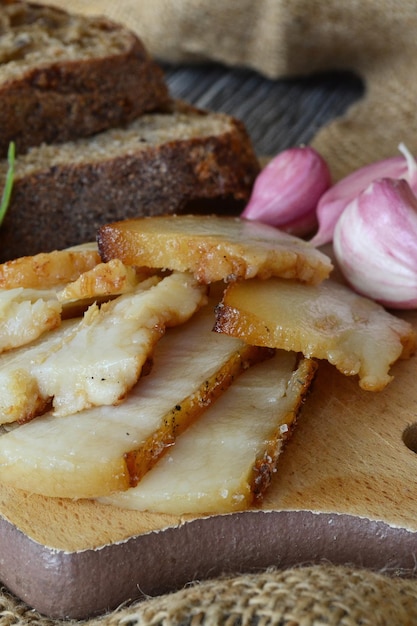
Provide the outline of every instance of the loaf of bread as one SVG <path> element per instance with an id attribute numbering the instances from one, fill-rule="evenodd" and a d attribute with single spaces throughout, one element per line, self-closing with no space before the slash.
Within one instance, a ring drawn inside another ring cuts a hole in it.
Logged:
<path id="1" fill-rule="evenodd" d="M 23 153 L 28 147 L 46 143 L 61 142 L 99 132 L 108 128 L 123 125 L 145 112 L 163 107 L 168 99 L 168 91 L 161 68 L 150 58 L 141 41 L 128 29 L 105 18 L 73 15 L 53 7 L 12 0 L 0 2 L 0 158 L 5 157 L 10 140 L 15 142 L 18 153 Z"/>
<path id="2" fill-rule="evenodd" d="M 240 203 L 248 199 L 254 180 L 259 171 L 259 164 L 244 126 L 237 120 L 227 115 L 202 111 L 182 103 L 174 102 L 169 112 L 147 114 L 139 117 L 125 128 L 111 129 L 92 137 L 62 144 L 37 146 L 16 158 L 13 191 L 10 205 L 0 231 L 0 261 L 65 247 L 95 239 L 98 228 L 106 222 L 140 216 L 186 212 L 221 212 L 227 206 L 227 213 L 242 209 Z M 8 162 L 4 159 L 0 164 L 0 182 L 5 180 Z M 213 206 L 207 200 L 216 200 Z"/>

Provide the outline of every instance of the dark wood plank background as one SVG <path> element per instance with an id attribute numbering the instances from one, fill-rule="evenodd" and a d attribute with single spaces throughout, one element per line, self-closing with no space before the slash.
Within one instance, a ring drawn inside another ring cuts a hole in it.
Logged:
<path id="1" fill-rule="evenodd" d="M 263 156 L 272 155 L 290 146 L 309 143 L 319 128 L 337 116 L 342 115 L 350 104 L 362 96 L 364 87 L 360 79 L 349 73 L 330 73 L 318 75 L 277 80 L 269 80 L 250 70 L 232 69 L 214 64 L 197 66 L 175 66 L 163 65 L 172 96 L 184 99 L 197 106 L 234 115 L 244 122 L 258 154 Z"/>

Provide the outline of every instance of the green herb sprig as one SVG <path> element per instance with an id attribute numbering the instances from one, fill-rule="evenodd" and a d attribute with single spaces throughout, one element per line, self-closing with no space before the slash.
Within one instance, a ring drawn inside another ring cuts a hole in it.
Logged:
<path id="1" fill-rule="evenodd" d="M 7 155 L 8 163 L 8 169 L 7 173 L 1 201 L 0 206 L 0 226 L 1 226 L 7 211 L 10 201 L 13 185 L 14 174 L 15 154 L 15 146 L 14 142 L 10 142 Z"/>

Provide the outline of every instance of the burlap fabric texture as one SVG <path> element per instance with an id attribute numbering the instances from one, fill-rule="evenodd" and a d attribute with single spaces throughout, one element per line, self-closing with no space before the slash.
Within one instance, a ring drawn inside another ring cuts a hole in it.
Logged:
<path id="1" fill-rule="evenodd" d="M 254 575 L 243 575 L 194 584 L 180 591 L 157 598 L 150 598 L 102 617 L 82 622 L 61 622 L 44 618 L 10 596 L 7 592 L 0 596 L 0 626 L 106 626 L 302 626 L 411 626 L 417 624 L 417 585 L 415 581 L 389 578 L 382 574 L 329 565 L 289 569 L 284 571 L 273 570 Z"/>
<path id="2" fill-rule="evenodd" d="M 366 87 L 365 98 L 352 106 L 345 116 L 320 130 L 312 142 L 330 162 L 335 179 L 361 165 L 396 153 L 399 142 L 405 141 L 411 150 L 417 149 L 417 117 L 415 113 L 415 103 L 417 96 L 417 67 L 415 60 L 417 49 L 417 6 L 414 0 L 326 0 L 175 0 L 90 0 L 71 0 L 71 10 L 94 14 L 101 13 L 125 23 L 139 34 L 152 54 L 159 59 L 175 63 L 206 61 L 217 61 L 227 65 L 251 68 L 270 78 L 278 78 L 336 69 L 351 70 L 362 78 Z M 51 0 L 52 4 L 68 7 L 66 0 Z"/>

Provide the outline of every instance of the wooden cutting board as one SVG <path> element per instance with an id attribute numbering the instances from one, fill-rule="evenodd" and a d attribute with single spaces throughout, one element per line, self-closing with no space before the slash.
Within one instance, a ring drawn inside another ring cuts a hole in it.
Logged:
<path id="1" fill-rule="evenodd" d="M 417 552 L 417 356 L 392 366 L 394 379 L 383 392 L 375 393 L 361 391 L 355 378 L 344 377 L 326 362 L 321 363 L 313 389 L 305 404 L 294 433 L 281 456 L 277 472 L 260 508 L 238 513 L 205 517 L 165 515 L 125 511 L 86 501 L 53 500 L 0 486 L 0 578 L 10 589 L 37 609 L 53 617 L 84 618 L 113 608 L 123 602 L 176 589 L 190 581 L 232 572 L 253 571 L 273 565 L 284 567 L 294 564 L 326 561 L 352 564 L 413 574 Z M 417 328 L 417 313 L 403 315 Z"/>

